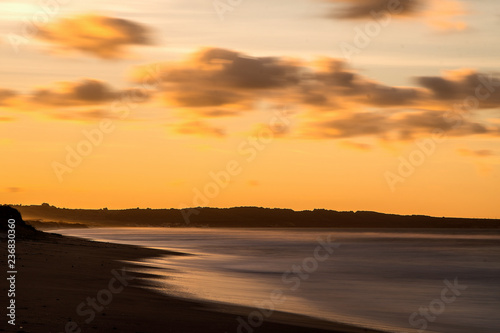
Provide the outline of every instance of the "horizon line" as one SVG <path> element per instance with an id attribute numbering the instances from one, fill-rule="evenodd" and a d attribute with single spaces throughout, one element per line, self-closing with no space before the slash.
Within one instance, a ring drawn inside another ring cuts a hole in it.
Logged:
<path id="1" fill-rule="evenodd" d="M 323 208 L 318 208 L 297 210 L 292 208 L 274 207 L 252 206 L 242 206 L 220 207 L 199 206 L 195 207 L 177 208 L 169 207 L 171 208 L 152 208 L 148 207 L 144 208 L 138 207 L 121 208 L 110 209 L 106 207 L 98 208 L 72 208 L 55 206 L 48 203 L 44 203 L 40 204 L 3 204 L 1 205 L 14 206 L 39 206 L 50 207 L 58 209 L 77 210 L 93 210 L 97 211 L 102 210 L 120 211 L 131 210 L 175 210 L 206 209 L 222 209 L 249 208 L 284 210 L 290 210 L 294 212 L 312 212 L 322 210 L 331 212 L 348 213 L 358 213 L 365 212 L 386 215 L 406 216 L 407 217 L 417 216 L 435 218 L 458 219 L 494 220 L 500 220 L 500 218 L 470 217 L 444 216 L 440 216 L 421 214 L 409 214 L 387 213 L 378 211 L 366 210 L 339 210 Z"/>

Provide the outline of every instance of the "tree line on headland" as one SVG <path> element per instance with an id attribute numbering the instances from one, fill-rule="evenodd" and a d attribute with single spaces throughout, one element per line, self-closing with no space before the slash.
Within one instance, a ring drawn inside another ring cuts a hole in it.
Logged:
<path id="1" fill-rule="evenodd" d="M 417 215 L 403 215 L 387 214 L 368 211 L 339 211 L 320 209 L 297 211 L 288 209 L 252 207 L 214 208 L 164 209 L 125 209 L 121 210 L 95 209 L 75 209 L 59 208 L 45 203 L 41 205 L 11 205 L 11 207 L 18 209 L 29 224 L 41 229 L 52 229 L 68 227 L 214 227 L 230 227 L 263 228 L 272 227 L 279 228 L 283 227 L 288 228 L 485 228 L 496 229 L 500 228 L 500 219 L 457 218 L 436 217 Z"/>

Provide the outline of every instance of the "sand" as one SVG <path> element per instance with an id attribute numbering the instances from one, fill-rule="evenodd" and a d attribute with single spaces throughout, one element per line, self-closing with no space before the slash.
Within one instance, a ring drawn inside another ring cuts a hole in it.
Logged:
<path id="1" fill-rule="evenodd" d="M 182 255 L 178 253 L 132 246 L 90 241 L 52 234 L 40 233 L 35 239 L 17 240 L 16 314 L 16 327 L 9 325 L 3 315 L 0 331 L 13 332 L 50 332 L 54 333 L 109 332 L 137 333 L 172 332 L 262 333 L 271 332 L 377 332 L 369 330 L 297 315 L 275 312 L 260 325 L 242 325 L 254 309 L 189 300 L 166 296 L 148 287 L 153 276 L 137 272 L 141 267 L 123 261 L 136 261 L 144 258 L 167 255 Z M 2 238 L 0 257 L 1 266 L 5 271 L 7 255 L 6 242 Z M 1 300 L 7 299 L 8 286 L 4 279 Z M 128 271 L 122 272 L 124 266 Z"/>

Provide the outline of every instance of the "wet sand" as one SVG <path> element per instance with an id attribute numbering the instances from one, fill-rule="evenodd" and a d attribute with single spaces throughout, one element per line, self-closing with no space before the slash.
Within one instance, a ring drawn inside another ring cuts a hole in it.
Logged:
<path id="1" fill-rule="evenodd" d="M 255 309 L 167 297 L 149 288 L 153 276 L 136 272 L 142 267 L 123 261 L 136 261 L 144 258 L 167 255 L 183 255 L 178 253 L 132 246 L 90 241 L 47 233 L 40 233 L 33 239 L 17 239 L 16 322 L 15 328 L 8 324 L 5 315 L 0 326 L 0 331 L 13 332 L 49 332 L 56 333 L 107 332 L 140 333 L 173 332 L 216 332 L 220 333 L 285 332 L 344 332 L 357 333 L 374 331 L 292 314 L 276 312 L 259 324 L 259 317 L 253 317 L 254 323 L 249 324 L 248 317 Z M 0 261 L 5 269 L 7 256 L 6 242 L 2 238 Z M 2 285 L 2 299 L 6 297 L 8 286 L 5 280 Z"/>

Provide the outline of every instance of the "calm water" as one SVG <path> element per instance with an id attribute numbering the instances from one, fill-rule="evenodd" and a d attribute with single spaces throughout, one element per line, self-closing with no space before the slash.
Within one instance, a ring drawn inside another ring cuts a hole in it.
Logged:
<path id="1" fill-rule="evenodd" d="M 179 296 L 281 310 L 395 332 L 417 332 L 424 327 L 426 332 L 467 333 L 500 333 L 500 233 L 491 231 L 403 231 L 393 230 L 381 232 L 367 230 L 359 231 L 323 229 L 200 229 L 112 228 L 114 229 L 58 230 L 58 233 L 100 240 L 174 250 L 194 254 L 194 256 L 170 257 L 144 261 L 149 265 L 162 268 L 156 272 L 165 273 L 157 285 L 163 292 Z M 328 238 L 333 245 L 321 246 L 318 238 L 328 245 Z M 273 290 L 281 290 L 282 296 L 278 299 Z M 408 320 L 413 313 L 412 323 Z"/>

